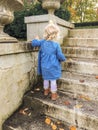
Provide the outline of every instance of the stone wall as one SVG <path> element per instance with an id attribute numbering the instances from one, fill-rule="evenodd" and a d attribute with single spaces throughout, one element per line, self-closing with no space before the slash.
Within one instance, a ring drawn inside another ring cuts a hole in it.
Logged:
<path id="1" fill-rule="evenodd" d="M 30 85 L 31 83 L 33 84 L 37 78 L 36 74 L 37 62 L 37 50 L 34 50 L 29 43 L 0 43 L 0 130 L 2 130 L 2 125 L 5 120 L 19 107 L 22 102 L 22 98 L 25 92 L 29 89 L 30 89 Z"/>

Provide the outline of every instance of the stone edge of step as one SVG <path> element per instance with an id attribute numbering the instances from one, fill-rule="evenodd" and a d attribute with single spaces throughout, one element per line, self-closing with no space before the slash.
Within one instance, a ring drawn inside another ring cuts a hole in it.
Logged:
<path id="1" fill-rule="evenodd" d="M 71 124 L 77 125 L 75 124 L 75 120 L 80 119 L 78 121 L 80 121 L 78 122 L 79 127 L 83 127 L 83 126 L 86 127 L 87 129 L 89 129 L 89 130 L 93 130 L 91 129 L 92 128 L 92 125 L 94 125 L 94 124 L 92 124 L 93 122 L 98 122 L 98 117 L 94 116 L 88 114 L 80 111 L 77 111 L 76 113 L 74 109 L 68 109 L 68 108 L 62 107 L 49 102 L 43 101 L 44 100 L 38 99 L 38 98 L 34 98 L 32 100 L 35 100 L 36 102 L 40 102 L 41 106 L 43 104 L 43 106 L 42 106 L 45 110 L 44 110 L 46 115 L 53 116 L 53 118 L 58 118 L 59 120 L 65 121 L 65 122 L 69 123 L 70 122 Z M 76 119 L 72 121 L 71 120 L 69 122 L 65 120 L 65 118 L 64 115 L 68 114 L 70 116 L 70 120 L 73 116 L 77 116 L 77 119 Z M 88 122 L 92 122 L 91 124 L 91 126 L 87 126 Z M 61 114 L 60 113 L 55 115 L 55 111 L 56 113 L 61 112 Z M 62 117 L 59 116 L 62 115 Z M 83 122 L 84 124 L 82 124 Z M 96 125 L 95 128 L 96 128 Z M 46 108 L 46 109 L 45 108 Z M 62 111 L 62 112 L 61 112 Z M 50 112 L 50 113 L 49 112 Z M 86 121 L 86 122 L 85 121 Z M 79 123 L 80 122 L 80 123 Z M 84 122 L 85 122 L 85 123 Z M 91 128 L 90 127 L 91 127 Z"/>

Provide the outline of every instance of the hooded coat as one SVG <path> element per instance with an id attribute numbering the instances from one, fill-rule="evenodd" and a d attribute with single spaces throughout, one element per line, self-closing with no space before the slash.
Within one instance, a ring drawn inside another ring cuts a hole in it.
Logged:
<path id="1" fill-rule="evenodd" d="M 54 41 L 48 40 L 44 40 L 46 39 L 40 40 L 35 39 L 31 41 L 33 42 L 31 43 L 33 47 L 37 47 L 36 46 L 40 47 L 39 53 L 38 56 L 38 74 L 41 75 L 42 75 L 43 79 L 46 80 L 56 80 L 61 77 L 61 62 L 66 60 L 66 59 L 63 53 L 62 52 L 61 48 L 59 44 L 60 43 L 58 43 Z"/>

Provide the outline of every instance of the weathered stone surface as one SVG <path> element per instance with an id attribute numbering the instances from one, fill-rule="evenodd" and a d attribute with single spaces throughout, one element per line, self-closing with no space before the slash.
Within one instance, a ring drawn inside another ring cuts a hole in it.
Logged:
<path id="1" fill-rule="evenodd" d="M 65 73 L 58 83 L 59 87 L 59 91 L 60 97 L 54 102 L 50 100 L 50 96 L 48 96 L 44 98 L 43 95 L 37 94 L 36 96 L 35 92 L 31 92 L 29 97 L 27 95 L 28 100 L 26 100 L 26 104 L 27 102 L 36 111 L 40 111 L 47 115 L 63 121 L 68 123 L 69 124 L 77 126 L 78 130 L 96 130 L 98 127 L 98 79 L 94 76 L 98 76 L 98 62 L 97 58 L 98 38 L 86 38 L 88 37 L 82 38 L 72 38 L 68 37 L 70 38 L 65 39 L 64 46 L 64 48 L 66 44 L 67 48 L 66 49 L 70 48 L 72 49 L 68 50 L 68 54 L 67 56 L 73 59 L 71 59 L 67 61 L 62 64 L 64 72 Z M 11 93 L 15 91 L 14 90 L 18 91 L 20 90 L 24 92 L 24 91 L 28 89 L 28 87 L 23 87 L 25 88 L 21 87 L 30 85 L 28 84 L 32 79 L 34 72 L 35 74 L 36 69 L 33 69 L 35 65 L 31 65 L 32 63 L 36 63 L 35 57 L 31 62 L 31 56 L 37 57 L 36 56 L 36 52 L 31 53 L 32 49 L 30 47 L 30 53 L 27 48 L 23 46 L 19 47 L 16 46 L 17 49 L 15 49 L 16 55 L 14 52 L 14 57 L 16 57 L 16 60 L 13 59 L 13 47 L 10 47 L 10 43 L 9 45 L 10 49 L 9 50 L 9 55 L 10 53 L 8 60 L 6 60 L 7 52 L 7 48 L 6 47 L 5 56 L 3 50 L 1 52 L 1 56 L 5 58 L 5 60 L 0 60 L 4 62 L 2 62 L 1 71 L 0 73 L 3 86 L 0 88 L 4 89 L 5 93 L 1 93 L 4 101 L 4 96 L 5 98 L 8 93 L 7 93 L 10 89 L 11 87 Z M 4 104 L 8 104 L 10 98 L 9 94 L 8 96 L 9 98 L 5 100 Z M 32 18 L 35 23 L 37 23 L 39 18 L 40 17 L 35 17 L 35 19 Z M 21 101 L 19 98 L 16 98 L 17 104 L 18 107 Z M 19 93 L 15 95 L 22 97 L 23 93 L 19 92 L 16 93 Z M 5 85 L 4 79 L 6 79 L 6 82 L 8 85 L 9 89 L 6 88 Z M 39 30 L 39 25 L 35 27 L 38 29 L 37 32 L 42 32 L 42 30 Z M 63 104 L 67 101 L 68 101 L 70 105 L 69 106 L 65 104 Z M 12 99 L 12 103 L 15 107 L 14 111 L 16 108 L 14 101 Z M 14 82 L 16 87 L 12 87 L 14 86 L 11 79 L 12 78 Z M 6 78 L 9 74 L 11 75 L 12 74 L 11 78 Z M 30 24 L 31 22 L 32 24 L 32 20 L 28 22 L 31 28 L 32 26 Z M 70 52 L 72 51 L 76 51 L 76 53 Z M 40 26 L 44 27 L 45 26 L 41 24 Z M 11 59 L 14 61 L 15 62 L 11 62 Z M 44 23 L 45 19 L 44 19 L 42 23 Z M 12 110 L 9 106 L 8 111 L 9 109 Z M 11 115 L 12 111 L 10 111 L 9 115 L 10 113 Z M 68 33 L 68 29 L 67 31 L 66 35 Z M 39 33 L 35 33 L 35 35 L 38 34 Z M 13 96 L 11 97 L 15 100 Z M 30 31 L 31 35 L 33 34 Z M 23 51 L 24 49 L 24 53 L 23 55 Z M 88 49 L 88 53 L 87 55 L 87 51 Z M 66 50 L 65 52 L 65 56 L 66 54 Z M 8 65 L 9 60 L 10 62 Z M 8 84 L 9 83 L 10 80 L 10 84 Z M 77 49 L 78 46 L 78 51 Z M 18 52 L 19 49 L 19 54 Z M 5 114 L 6 115 L 9 113 Z"/>
<path id="2" fill-rule="evenodd" d="M 35 38 L 36 35 L 39 35 L 41 39 L 42 38 L 43 38 L 44 29 L 45 27 L 49 22 L 49 20 L 53 20 L 55 24 L 56 23 L 59 27 L 61 32 L 60 38 L 57 40 L 61 43 L 60 44 L 62 43 L 64 38 L 68 36 L 68 31 L 70 28 L 74 28 L 74 25 L 66 21 L 61 19 L 56 16 L 49 14 L 45 15 L 33 16 L 25 17 L 25 22 L 27 25 L 27 40 L 30 41 Z"/>
<path id="3" fill-rule="evenodd" d="M 98 29 L 97 28 L 95 29 L 75 29 L 70 31 L 69 33 L 69 37 L 78 38 L 98 38 Z"/>
<path id="4" fill-rule="evenodd" d="M 89 60 L 77 59 L 72 59 L 72 61 L 63 62 L 62 65 L 63 70 L 74 72 L 82 74 L 89 74 L 94 75 L 98 75 L 98 61 L 93 60 Z"/>
<path id="5" fill-rule="evenodd" d="M 77 58 L 85 58 L 94 59 L 98 59 L 98 48 L 94 47 L 93 48 L 87 47 L 62 47 L 63 53 L 64 53 L 66 57 Z"/>
<path id="6" fill-rule="evenodd" d="M 0 56 L 3 55 L 12 54 L 15 53 L 15 54 L 19 53 L 17 54 L 25 52 L 25 53 L 28 52 L 32 51 L 30 52 L 34 51 L 38 51 L 38 48 L 34 48 L 32 47 L 30 41 L 29 43 L 25 42 L 19 42 L 14 44 L 10 42 L 6 42 L 8 43 L 1 43 L 0 46 Z"/>
<path id="7" fill-rule="evenodd" d="M 84 95 L 86 97 L 90 98 L 92 100 L 98 101 L 98 81 L 95 77 L 95 76 L 88 75 L 90 76 L 88 76 L 80 75 L 76 73 L 64 72 L 62 76 L 58 82 L 58 89 L 72 96 L 73 95 L 78 97 L 79 96 Z"/>
<path id="8" fill-rule="evenodd" d="M 63 45 L 67 46 L 78 47 L 97 47 L 98 49 L 98 38 L 66 38 L 63 44 Z"/>
<path id="9" fill-rule="evenodd" d="M 71 94 L 75 94 L 77 95 L 82 94 L 88 96 L 94 100 L 98 100 L 98 81 L 96 78 L 96 77 L 98 74 L 98 40 L 97 36 L 98 32 L 98 29 L 74 29 L 69 31 L 69 37 L 65 39 L 64 43 L 62 46 L 63 51 L 66 57 L 67 57 L 67 61 L 61 64 L 64 71 L 64 73 L 59 83 L 60 89 L 61 90 L 67 92 L 68 92 Z"/>
<path id="10" fill-rule="evenodd" d="M 28 45 L 26 44 L 18 44 L 20 43 L 15 44 L 11 43 L 12 44 L 0 44 L 0 109 L 0 127 L 2 127 L 2 123 L 17 109 L 22 102 L 22 99 L 25 92 L 29 89 L 30 89 L 30 84 L 35 82 L 37 73 L 36 66 L 37 68 L 37 52 L 33 51 L 33 49 L 28 49 Z M 1 130 L 2 128 L 0 129 Z"/>
<path id="11" fill-rule="evenodd" d="M 61 94 L 58 100 L 60 101 L 51 101 L 49 97 L 45 98 L 39 93 L 39 94 L 36 95 L 36 94 L 29 96 L 31 95 L 27 95 L 26 97 L 31 103 L 32 108 L 34 108 L 34 106 L 36 103 L 37 101 L 37 105 L 41 108 L 39 109 L 43 111 L 41 112 L 45 114 L 48 116 L 55 118 L 59 120 L 61 120 L 66 123 L 69 124 L 69 127 L 73 125 L 77 127 L 77 129 L 82 130 L 95 130 L 98 126 L 98 111 L 94 112 L 96 109 L 98 104 L 94 102 L 90 102 L 90 104 L 89 105 L 89 101 L 85 101 L 83 102 L 78 99 L 76 101 L 72 99 L 65 95 Z M 71 104 L 67 105 L 63 103 L 66 102 L 67 101 Z M 83 106 L 79 107 L 77 107 L 81 104 Z M 37 106 L 36 109 L 37 111 Z M 91 111 L 92 108 L 92 113 Z"/>

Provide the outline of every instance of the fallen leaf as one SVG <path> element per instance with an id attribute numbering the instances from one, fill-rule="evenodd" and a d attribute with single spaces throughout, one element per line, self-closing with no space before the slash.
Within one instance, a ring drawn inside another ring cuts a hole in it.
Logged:
<path id="1" fill-rule="evenodd" d="M 90 101 L 91 99 L 89 96 L 81 95 L 80 94 L 80 98 Z"/>
<path id="2" fill-rule="evenodd" d="M 30 110 L 29 109 L 29 108 L 25 108 L 24 111 Z"/>
<path id="3" fill-rule="evenodd" d="M 53 123 L 52 121 L 50 125 L 51 125 L 52 127 Z"/>
<path id="4" fill-rule="evenodd" d="M 12 130 L 15 130 L 15 128 L 11 126 L 8 127 Z"/>
<path id="5" fill-rule="evenodd" d="M 37 88 L 34 90 L 39 91 L 40 91 L 40 88 Z"/>
<path id="6" fill-rule="evenodd" d="M 27 110 L 28 112 L 29 108 L 26 108 L 22 109 L 18 112 L 24 115 L 28 115 Z"/>
<path id="7" fill-rule="evenodd" d="M 49 125 L 51 123 L 51 119 L 50 118 L 46 118 L 45 121 L 45 123 Z"/>
<path id="8" fill-rule="evenodd" d="M 78 104 L 74 106 L 77 108 L 80 108 L 84 106 L 82 104 Z"/>
<path id="9" fill-rule="evenodd" d="M 71 125 L 70 130 L 77 130 L 76 127 L 77 126 L 72 126 Z"/>
<path id="10" fill-rule="evenodd" d="M 59 125 L 62 123 L 59 121 L 56 123 Z"/>
<path id="11" fill-rule="evenodd" d="M 31 116 L 31 112 L 27 115 L 30 116 Z"/>
<path id="12" fill-rule="evenodd" d="M 70 105 L 70 102 L 69 101 L 65 101 L 64 104 L 66 105 Z"/>
<path id="13" fill-rule="evenodd" d="M 54 123 L 52 126 L 52 130 L 56 130 L 57 128 L 57 127 Z"/>
<path id="14" fill-rule="evenodd" d="M 34 93 L 34 91 L 31 91 L 31 93 Z"/>
<path id="15" fill-rule="evenodd" d="M 24 115 L 28 115 L 27 114 L 24 110 L 20 110 L 19 113 Z"/>
<path id="16" fill-rule="evenodd" d="M 86 98 L 85 96 L 85 100 L 86 100 L 90 101 L 91 99 L 91 98 L 87 96 Z"/>
<path id="17" fill-rule="evenodd" d="M 82 80 L 78 80 L 82 83 L 85 81 L 81 79 Z"/>
<path id="18" fill-rule="evenodd" d="M 98 79 L 98 76 L 95 76 L 96 79 Z"/>

